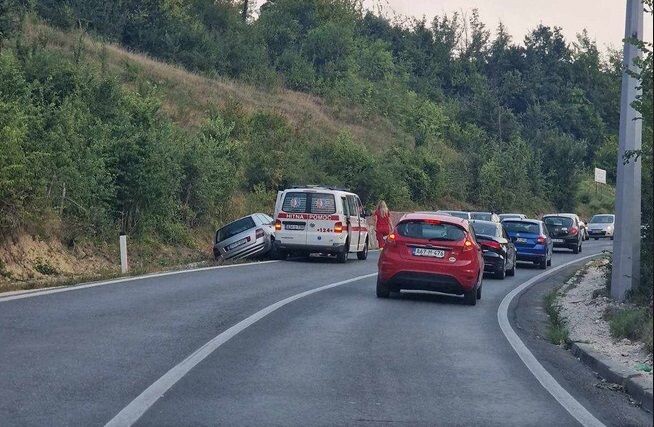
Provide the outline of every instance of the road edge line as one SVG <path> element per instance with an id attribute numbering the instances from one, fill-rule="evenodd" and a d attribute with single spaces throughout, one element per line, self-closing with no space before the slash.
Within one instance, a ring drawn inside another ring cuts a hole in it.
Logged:
<path id="1" fill-rule="evenodd" d="M 206 343 L 181 362 L 172 368 L 147 388 L 126 406 L 106 424 L 106 427 L 130 426 L 137 422 L 151 406 L 155 404 L 163 395 L 196 366 L 236 335 L 277 310 L 292 302 L 310 295 L 329 289 L 376 276 L 378 273 L 372 273 L 333 283 L 299 293 L 286 298 L 268 306 L 247 317 L 219 334 Z"/>
<path id="2" fill-rule="evenodd" d="M 602 255 L 602 253 L 587 256 L 568 262 L 535 276 L 514 289 L 504 297 L 498 308 L 497 316 L 500 327 L 505 337 L 528 369 L 540 383 L 571 416 L 584 426 L 604 426 L 604 424 L 594 416 L 578 401 L 559 384 L 530 351 L 511 326 L 508 316 L 510 305 L 514 299 L 536 283 L 562 269 L 574 264 Z"/>
<path id="3" fill-rule="evenodd" d="M 27 290 L 23 293 L 4 296 L 0 295 L 0 303 L 16 300 L 40 296 L 90 288 L 121 283 L 175 275 L 222 269 L 241 267 L 254 266 L 280 262 L 277 260 L 262 261 L 249 263 L 227 265 L 195 268 L 134 276 L 76 285 L 65 286 L 61 286 L 39 290 Z"/>

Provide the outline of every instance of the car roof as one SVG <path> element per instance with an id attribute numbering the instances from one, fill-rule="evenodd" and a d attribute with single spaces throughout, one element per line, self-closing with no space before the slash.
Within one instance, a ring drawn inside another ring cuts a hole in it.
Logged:
<path id="1" fill-rule="evenodd" d="M 560 217 L 577 218 L 577 216 L 576 214 L 566 213 L 557 213 L 553 214 L 549 214 L 543 215 L 543 218 L 548 217 Z"/>
<path id="2" fill-rule="evenodd" d="M 404 215 L 399 221 L 412 220 L 426 220 L 431 219 L 462 226 L 464 228 L 468 220 L 456 217 L 449 215 L 440 214 L 436 213 L 420 212 L 412 212 Z"/>
<path id="3" fill-rule="evenodd" d="M 488 224 L 497 226 L 501 224 L 499 223 L 494 221 L 480 220 L 474 220 L 475 219 L 467 221 L 472 224 L 478 223 L 483 224 Z"/>
<path id="4" fill-rule="evenodd" d="M 468 213 L 467 211 L 455 210 L 439 210 L 435 212 L 438 213 L 446 213 L 450 212 L 457 213 Z"/>
<path id="5" fill-rule="evenodd" d="M 543 222 L 541 221 L 536 219 L 516 218 L 511 218 L 503 221 L 504 222 L 522 222 L 529 223 L 540 224 Z"/>
<path id="6" fill-rule="evenodd" d="M 284 193 L 293 192 L 322 193 L 338 193 L 355 195 L 357 194 L 345 189 L 331 187 L 317 186 L 307 186 L 305 187 L 294 187 L 283 190 Z"/>
<path id="7" fill-rule="evenodd" d="M 488 211 L 472 211 L 469 213 L 474 214 L 491 214 L 491 215 L 495 213 Z"/>

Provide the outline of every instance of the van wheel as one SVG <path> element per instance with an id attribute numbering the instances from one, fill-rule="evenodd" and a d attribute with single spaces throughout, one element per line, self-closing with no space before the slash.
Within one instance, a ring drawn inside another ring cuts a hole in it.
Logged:
<path id="1" fill-rule="evenodd" d="M 376 296 L 379 298 L 389 298 L 390 296 L 390 290 L 381 280 L 378 275 L 376 287 Z"/>
<path id="2" fill-rule="evenodd" d="M 357 252 L 357 256 L 358 260 L 362 260 L 362 261 L 367 259 L 368 255 L 369 248 L 368 239 L 366 239 L 365 245 L 362 251 Z"/>
<path id="3" fill-rule="evenodd" d="M 337 262 L 342 264 L 347 263 L 348 259 L 350 244 L 349 246 L 349 241 L 346 241 L 345 245 L 342 252 L 337 253 Z"/>

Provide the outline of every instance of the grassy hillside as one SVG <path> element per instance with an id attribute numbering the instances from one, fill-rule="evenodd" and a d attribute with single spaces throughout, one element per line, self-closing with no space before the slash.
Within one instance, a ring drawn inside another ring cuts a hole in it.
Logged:
<path id="1" fill-rule="evenodd" d="M 182 67 L 150 58 L 145 54 L 131 52 L 115 44 L 103 42 L 81 31 L 63 31 L 33 19 L 26 21 L 24 32 L 28 43 L 39 43 L 45 48 L 72 60 L 77 54 L 82 61 L 92 65 L 97 71 L 117 76 L 126 87 L 136 90 L 139 82 L 147 81 L 156 86 L 156 93 L 161 98 L 163 110 L 174 122 L 185 128 L 197 128 L 208 116 L 210 111 L 223 108 L 229 103 L 237 103 L 250 113 L 257 111 L 268 111 L 283 115 L 296 127 L 302 126 L 313 129 L 317 133 L 334 138 L 345 130 L 356 140 L 364 144 L 370 149 L 379 151 L 398 141 L 413 144 L 412 137 L 396 127 L 387 119 L 373 115 L 364 115 L 360 108 L 354 105 L 340 105 L 329 104 L 318 96 L 277 87 L 270 89 L 219 76 L 211 78 L 187 70 Z"/>

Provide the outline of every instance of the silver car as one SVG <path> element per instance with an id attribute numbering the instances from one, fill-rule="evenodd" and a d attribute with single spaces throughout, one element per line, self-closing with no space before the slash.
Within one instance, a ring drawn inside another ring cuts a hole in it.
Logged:
<path id="1" fill-rule="evenodd" d="M 255 213 L 239 219 L 228 224 L 216 231 L 213 250 L 215 260 L 240 259 L 265 255 L 271 250 L 274 231 L 273 219 L 268 215 L 261 213 Z"/>
<path id="2" fill-rule="evenodd" d="M 609 237 L 612 241 L 614 237 L 615 215 L 611 214 L 597 214 L 592 217 L 588 225 L 588 233 L 590 237 L 596 240 L 600 238 Z"/>
<path id="3" fill-rule="evenodd" d="M 498 215 L 494 213 L 490 212 L 470 212 L 470 215 L 473 220 L 477 220 L 494 222 L 499 223 L 500 219 Z"/>
<path id="4" fill-rule="evenodd" d="M 522 220 L 523 219 L 527 219 L 527 216 L 523 214 L 517 213 L 504 213 L 499 215 L 500 222 L 509 219 L 518 219 Z"/>
<path id="5" fill-rule="evenodd" d="M 468 212 L 461 211 L 447 210 L 440 210 L 436 211 L 436 215 L 437 214 L 454 216 L 459 218 L 469 220 L 473 219 L 470 213 Z"/>

